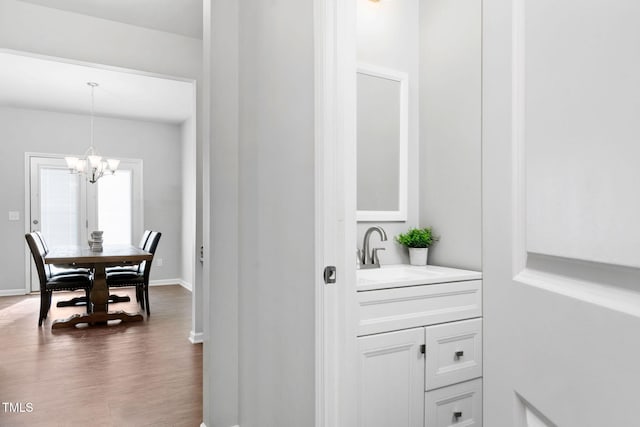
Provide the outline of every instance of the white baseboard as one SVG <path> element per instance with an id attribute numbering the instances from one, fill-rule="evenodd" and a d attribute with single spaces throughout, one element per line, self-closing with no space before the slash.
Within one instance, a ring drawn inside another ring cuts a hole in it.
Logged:
<path id="1" fill-rule="evenodd" d="M 20 289 L 14 289 L 4 290 L 0 290 L 0 297 L 5 296 L 17 296 L 26 295 L 27 293 L 24 288 Z"/>
<path id="2" fill-rule="evenodd" d="M 149 286 L 157 286 L 176 285 L 180 285 L 180 279 L 175 278 L 177 279 L 166 279 L 150 280 L 149 282 Z"/>
<path id="3" fill-rule="evenodd" d="M 201 423 L 200 427 L 207 427 L 205 423 L 203 423 L 205 422 Z M 234 425 L 236 426 L 230 426 L 233 427 L 241 427 L 238 425 Z"/>
<path id="4" fill-rule="evenodd" d="M 192 344 L 196 344 L 203 343 L 203 340 L 204 336 L 203 332 L 197 332 L 197 333 L 192 330 L 190 333 L 189 340 Z"/>
<path id="5" fill-rule="evenodd" d="M 175 285 L 179 285 L 191 292 L 192 290 L 192 285 L 189 283 L 181 279 L 161 279 L 157 280 L 151 280 L 149 283 L 150 286 L 160 286 Z M 0 290 L 0 297 L 5 296 L 17 296 L 26 295 L 27 293 L 24 288 L 20 289 L 16 289 Z"/>
<path id="6" fill-rule="evenodd" d="M 180 285 L 191 292 L 192 292 L 193 287 L 192 284 L 181 279 L 180 278 L 179 283 Z"/>
<path id="7" fill-rule="evenodd" d="M 188 290 L 191 292 L 192 290 L 192 285 L 189 283 L 181 279 L 176 278 L 174 279 L 166 279 L 150 280 L 149 282 L 149 286 L 160 286 L 175 285 L 179 285 Z"/>

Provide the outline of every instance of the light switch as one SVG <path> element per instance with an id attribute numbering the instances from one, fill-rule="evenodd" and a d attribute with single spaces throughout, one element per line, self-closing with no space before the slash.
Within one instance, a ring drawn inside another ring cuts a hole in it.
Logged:
<path id="1" fill-rule="evenodd" d="M 20 219 L 20 212 L 18 211 L 9 211 L 9 221 L 19 221 Z"/>

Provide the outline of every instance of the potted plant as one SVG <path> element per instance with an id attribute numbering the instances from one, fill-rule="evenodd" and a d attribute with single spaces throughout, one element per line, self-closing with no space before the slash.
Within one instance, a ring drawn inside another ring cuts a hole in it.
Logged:
<path id="1" fill-rule="evenodd" d="M 438 238 L 434 236 L 430 227 L 424 228 L 410 228 L 407 233 L 402 233 L 395 237 L 396 241 L 409 249 L 410 261 L 410 265 L 426 265 L 427 263 L 428 249 Z"/>

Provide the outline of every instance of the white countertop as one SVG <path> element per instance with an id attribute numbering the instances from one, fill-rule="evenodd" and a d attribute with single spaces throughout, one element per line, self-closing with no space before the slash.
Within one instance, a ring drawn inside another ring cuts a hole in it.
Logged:
<path id="1" fill-rule="evenodd" d="M 384 265 L 379 268 L 367 269 L 358 269 L 356 273 L 357 277 L 357 291 L 363 291 L 421 285 L 472 280 L 477 280 L 482 278 L 481 272 L 429 265 L 425 266 L 415 266 L 403 264 L 398 264 L 394 265 Z"/>

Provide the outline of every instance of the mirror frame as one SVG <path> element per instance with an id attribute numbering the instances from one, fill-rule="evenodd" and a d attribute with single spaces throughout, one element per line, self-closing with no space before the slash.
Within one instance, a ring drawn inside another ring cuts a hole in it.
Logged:
<path id="1" fill-rule="evenodd" d="M 356 215 L 357 222 L 376 221 L 407 221 L 408 201 L 408 124 L 409 120 L 408 77 L 407 73 L 364 63 L 358 63 L 356 74 L 363 74 L 395 81 L 400 82 L 400 115 L 399 122 L 400 126 L 399 133 L 399 169 L 398 210 L 382 211 L 357 210 Z"/>

